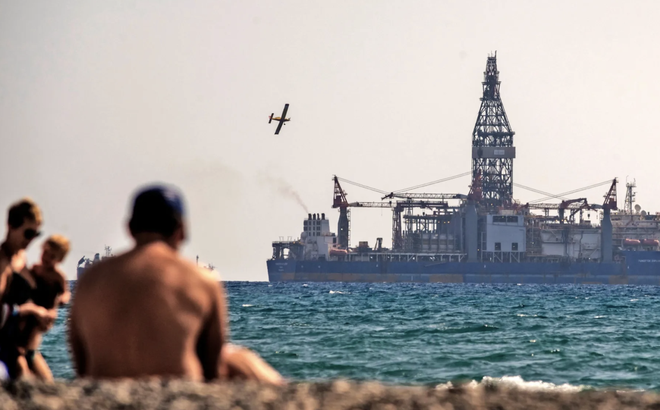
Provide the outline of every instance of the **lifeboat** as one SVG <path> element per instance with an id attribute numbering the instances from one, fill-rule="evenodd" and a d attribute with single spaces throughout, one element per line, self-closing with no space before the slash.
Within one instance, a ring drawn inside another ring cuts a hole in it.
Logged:
<path id="1" fill-rule="evenodd" d="M 330 248 L 329 255 L 332 256 L 345 256 L 349 253 L 348 252 L 346 249 L 332 248 L 331 250 Z"/>
<path id="2" fill-rule="evenodd" d="M 656 247 L 660 245 L 660 241 L 657 239 L 643 239 L 641 242 L 642 245 L 647 246 L 651 246 Z"/>
<path id="3" fill-rule="evenodd" d="M 624 239 L 623 244 L 626 246 L 638 246 L 641 244 L 640 240 L 636 239 Z"/>

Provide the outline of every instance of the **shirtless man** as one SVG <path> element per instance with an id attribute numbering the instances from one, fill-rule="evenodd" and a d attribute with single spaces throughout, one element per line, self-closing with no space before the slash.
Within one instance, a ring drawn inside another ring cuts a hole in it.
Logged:
<path id="1" fill-rule="evenodd" d="M 69 336 L 77 375 L 83 377 L 106 378 L 142 378 L 155 376 L 182 377 L 194 380 L 210 380 L 218 378 L 221 350 L 225 339 L 226 317 L 224 296 L 219 285 L 213 276 L 180 257 L 177 251 L 186 237 L 182 196 L 173 187 L 155 186 L 143 190 L 135 196 L 129 230 L 135 241 L 135 247 L 126 253 L 104 260 L 88 269 L 78 283 L 71 310 Z"/>
<path id="2" fill-rule="evenodd" d="M 16 326 L 20 319 L 29 316 L 34 316 L 42 327 L 48 327 L 55 320 L 55 315 L 46 309 L 28 301 L 29 297 L 29 291 L 17 289 L 17 286 L 12 286 L 14 276 L 26 269 L 25 248 L 40 234 L 39 230 L 42 220 L 41 212 L 38 206 L 29 199 L 25 198 L 12 205 L 9 209 L 7 223 L 7 232 L 5 240 L 0 246 L 0 359 L 3 365 L 0 369 L 0 378 L 16 377 L 17 367 L 17 361 L 20 354 L 15 347 Z"/>

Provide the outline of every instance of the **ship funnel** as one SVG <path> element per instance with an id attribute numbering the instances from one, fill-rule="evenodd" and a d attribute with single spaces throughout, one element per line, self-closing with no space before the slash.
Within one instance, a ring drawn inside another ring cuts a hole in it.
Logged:
<path id="1" fill-rule="evenodd" d="M 321 215 L 321 219 L 324 220 L 325 220 L 325 215 L 323 212 Z"/>

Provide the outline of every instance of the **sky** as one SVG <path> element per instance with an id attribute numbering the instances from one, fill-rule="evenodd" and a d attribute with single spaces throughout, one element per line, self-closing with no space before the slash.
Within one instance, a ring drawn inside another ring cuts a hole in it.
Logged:
<path id="1" fill-rule="evenodd" d="M 111 247 L 116 255 L 133 245 L 126 227 L 131 198 L 138 186 L 159 181 L 177 185 L 186 196 L 189 239 L 181 253 L 213 266 L 223 280 L 267 281 L 266 260 L 272 256 L 271 241 L 299 237 L 307 213 L 326 213 L 335 232 L 338 213 L 332 209 L 333 174 L 388 192 L 471 171 L 471 136 L 480 105 L 481 87 L 487 56 L 497 51 L 502 100 L 515 136 L 514 182 L 547 192 L 560 193 L 619 177 L 619 204 L 623 204 L 626 181 L 637 183 L 637 203 L 648 212 L 660 211 L 658 180 L 657 119 L 660 108 L 659 3 L 652 1 L 411 1 L 382 0 L 315 2 L 301 0 L 183 1 L 165 0 L 100 2 L 0 1 L 0 210 L 27 195 L 44 209 L 44 234 L 61 233 L 71 238 L 72 248 L 63 268 L 74 280 L 77 260 Z M 391 243 L 391 213 L 386 209 L 353 209 L 351 243 L 383 237 L 385 247 Z M 469 176 L 420 190 L 425 192 L 468 193 Z M 267 116 L 279 113 L 288 102 L 290 121 L 276 137 Z M 378 193 L 345 184 L 349 201 L 378 201 Z M 608 187 L 603 186 L 576 194 L 600 204 Z M 514 187 L 514 197 L 523 202 L 539 199 L 541 195 Z M 34 242 L 28 253 L 30 262 L 38 261 L 40 242 Z"/>

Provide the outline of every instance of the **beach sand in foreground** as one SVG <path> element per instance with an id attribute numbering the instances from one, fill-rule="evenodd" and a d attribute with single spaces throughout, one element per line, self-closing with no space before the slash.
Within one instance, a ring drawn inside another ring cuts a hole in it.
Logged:
<path id="1" fill-rule="evenodd" d="M 272 387 L 246 383 L 206 384 L 175 380 L 159 381 L 129 381 L 103 382 L 87 380 L 78 380 L 70 382 L 57 382 L 53 384 L 22 382 L 6 384 L 0 394 L 0 408 L 7 409 L 176 409 L 407 409 L 478 409 L 498 410 L 529 409 L 660 409 L 660 395 L 646 392 L 588 391 L 576 393 L 553 391 L 534 391 L 488 386 L 446 388 L 389 386 L 373 382 L 351 382 L 342 380 L 316 383 L 293 383 L 285 387 Z"/>

